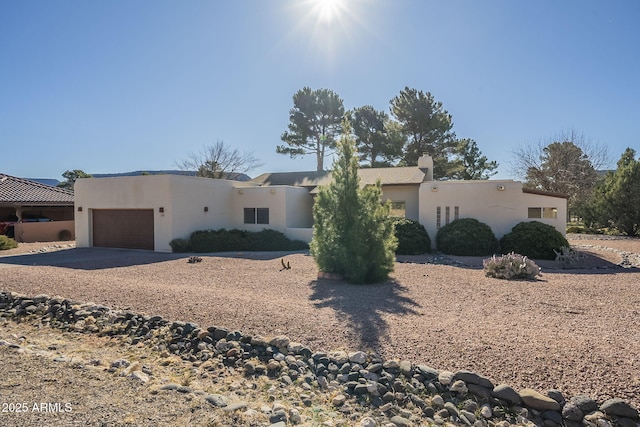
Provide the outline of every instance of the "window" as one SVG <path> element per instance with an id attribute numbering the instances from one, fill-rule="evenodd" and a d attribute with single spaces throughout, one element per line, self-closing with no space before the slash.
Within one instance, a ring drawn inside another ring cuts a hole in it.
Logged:
<path id="1" fill-rule="evenodd" d="M 406 202 L 404 201 L 392 201 L 391 204 L 390 216 L 395 217 L 405 217 L 406 215 Z"/>
<path id="2" fill-rule="evenodd" d="M 257 208 L 257 212 L 256 217 L 257 221 L 255 222 L 258 224 L 269 224 L 269 208 Z"/>
<path id="3" fill-rule="evenodd" d="M 528 210 L 528 218 L 531 219 L 541 218 L 542 217 L 541 212 L 541 208 L 537 207 L 529 207 Z"/>
<path id="4" fill-rule="evenodd" d="M 455 206 L 454 209 L 454 220 L 458 220 L 459 218 L 459 206 Z"/>
<path id="5" fill-rule="evenodd" d="M 254 224 L 255 222 L 255 208 L 244 208 L 244 224 Z"/>
<path id="6" fill-rule="evenodd" d="M 557 219 L 557 208 L 553 207 L 529 207 L 528 210 L 528 218 L 533 219 L 545 218 L 548 219 Z"/>
<path id="7" fill-rule="evenodd" d="M 441 228 L 441 208 L 439 205 L 436 209 L 436 228 L 439 229 Z"/>
<path id="8" fill-rule="evenodd" d="M 244 208 L 244 224 L 269 224 L 269 208 Z"/>
<path id="9" fill-rule="evenodd" d="M 449 224 L 450 222 L 450 207 L 448 206 L 446 207 L 445 208 L 445 224 Z"/>

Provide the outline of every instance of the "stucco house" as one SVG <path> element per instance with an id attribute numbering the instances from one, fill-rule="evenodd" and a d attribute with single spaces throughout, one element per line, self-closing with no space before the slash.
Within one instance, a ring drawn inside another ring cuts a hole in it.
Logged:
<path id="1" fill-rule="evenodd" d="M 0 173 L 0 234 L 5 234 L 20 242 L 68 240 L 74 240 L 74 195 L 72 191 L 47 185 L 34 181 Z"/>
<path id="2" fill-rule="evenodd" d="M 327 184 L 331 181 L 331 172 L 310 172 L 266 173 L 246 182 L 173 175 L 149 175 L 145 176 L 79 179 L 75 185 L 75 206 L 76 243 L 79 248 L 95 246 L 143 249 L 165 252 L 171 252 L 169 242 L 174 239 L 188 237 L 193 231 L 207 229 L 234 228 L 257 231 L 267 228 L 278 230 L 293 239 L 310 241 L 312 237 L 312 208 L 319 186 Z M 489 225 L 498 238 L 510 231 L 513 226 L 522 221 L 537 220 L 551 225 L 565 235 L 566 196 L 523 189 L 522 183 L 511 180 L 462 181 L 433 181 L 433 160 L 427 156 L 422 156 L 417 167 L 377 168 L 358 170 L 362 185 L 374 184 L 380 179 L 384 199 L 391 202 L 393 214 L 418 221 L 424 225 L 433 241 L 439 228 L 458 218 L 469 217 L 475 218 Z"/>

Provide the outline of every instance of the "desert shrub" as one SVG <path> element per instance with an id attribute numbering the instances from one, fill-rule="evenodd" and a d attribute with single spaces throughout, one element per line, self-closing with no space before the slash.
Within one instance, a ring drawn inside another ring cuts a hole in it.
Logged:
<path id="1" fill-rule="evenodd" d="M 18 243 L 15 240 L 4 235 L 0 235 L 0 250 L 5 250 L 12 249 L 18 247 Z"/>
<path id="2" fill-rule="evenodd" d="M 308 245 L 304 242 L 287 238 L 284 234 L 275 230 L 265 229 L 259 232 L 254 232 L 236 229 L 229 230 L 223 229 L 216 230 L 201 230 L 193 232 L 190 237 L 191 250 L 198 253 L 209 252 L 240 251 L 290 251 L 307 249 Z"/>
<path id="3" fill-rule="evenodd" d="M 393 221 L 395 235 L 398 241 L 398 245 L 396 250 L 396 254 L 401 255 L 416 255 L 430 252 L 431 248 L 431 240 L 424 226 L 418 222 L 405 218 L 398 218 Z"/>
<path id="4" fill-rule="evenodd" d="M 177 253 L 190 252 L 192 251 L 191 242 L 189 239 L 179 238 L 175 238 L 177 239 L 174 239 L 169 243 L 172 249 L 172 252 Z"/>
<path id="5" fill-rule="evenodd" d="M 498 247 L 498 241 L 490 227 L 474 218 L 463 218 L 454 221 L 446 225 L 439 230 L 436 236 L 436 241 L 437 249 L 446 254 L 464 256 L 478 256 L 494 254 Z"/>
<path id="6" fill-rule="evenodd" d="M 513 252 L 525 255 L 531 258 L 553 260 L 557 256 L 554 251 L 559 251 L 562 246 L 569 247 L 569 244 L 563 235 L 552 226 L 536 221 L 522 222 L 513 227 L 511 232 L 504 235 L 500 241 L 501 249 L 503 253 Z"/>
<path id="7" fill-rule="evenodd" d="M 573 234 L 581 234 L 585 232 L 585 228 L 582 226 L 568 226 L 566 229 L 566 233 Z"/>
<path id="8" fill-rule="evenodd" d="M 61 230 L 58 234 L 58 239 L 61 241 L 68 241 L 72 240 L 72 235 L 71 231 L 64 229 L 66 230 Z"/>
<path id="9" fill-rule="evenodd" d="M 510 253 L 499 257 L 495 256 L 491 258 L 483 260 L 485 276 L 508 280 L 521 279 L 535 280 L 536 276 L 541 275 L 540 269 L 535 262 L 525 256 L 514 253 Z"/>

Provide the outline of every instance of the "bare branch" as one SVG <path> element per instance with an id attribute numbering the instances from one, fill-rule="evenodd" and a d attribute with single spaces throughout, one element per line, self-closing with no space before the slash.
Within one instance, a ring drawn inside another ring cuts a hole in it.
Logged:
<path id="1" fill-rule="evenodd" d="M 183 161 L 177 162 L 177 166 L 184 171 L 195 171 L 197 176 L 219 179 L 233 179 L 235 175 L 246 173 L 249 171 L 262 165 L 260 161 L 254 157 L 253 153 L 243 153 L 238 150 L 227 145 L 222 141 L 217 141 L 213 146 L 204 146 L 200 152 L 196 153 L 192 153 Z"/>

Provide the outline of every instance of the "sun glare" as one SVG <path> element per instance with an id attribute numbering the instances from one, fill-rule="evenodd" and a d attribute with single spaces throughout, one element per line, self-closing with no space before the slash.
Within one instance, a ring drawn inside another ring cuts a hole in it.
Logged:
<path id="1" fill-rule="evenodd" d="M 315 4 L 314 9 L 317 14 L 319 21 L 327 23 L 330 23 L 339 18 L 345 7 L 344 4 L 344 0 L 314 0 Z"/>

